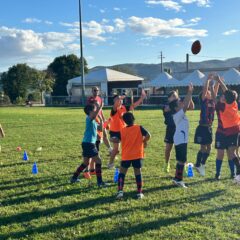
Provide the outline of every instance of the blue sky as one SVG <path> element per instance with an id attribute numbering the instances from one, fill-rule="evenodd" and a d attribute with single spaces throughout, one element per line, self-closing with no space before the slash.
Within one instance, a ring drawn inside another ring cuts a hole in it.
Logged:
<path id="1" fill-rule="evenodd" d="M 239 41 L 240 37 L 240 16 L 239 12 L 240 6 L 240 0 L 82 0 L 84 44 L 84 54 L 91 68 L 97 65 L 111 65 L 125 63 L 159 63 L 159 55 L 162 50 L 166 61 L 184 61 L 186 53 L 190 52 L 192 41 L 199 39 L 202 44 L 202 52 L 197 56 L 192 56 L 189 60 L 194 61 L 210 60 L 212 56 L 221 59 L 240 57 Z M 14 64 L 25 62 L 34 67 L 44 69 L 56 56 L 73 53 L 79 55 L 78 6 L 78 0 L 0 0 L 0 71 L 4 71 Z"/>

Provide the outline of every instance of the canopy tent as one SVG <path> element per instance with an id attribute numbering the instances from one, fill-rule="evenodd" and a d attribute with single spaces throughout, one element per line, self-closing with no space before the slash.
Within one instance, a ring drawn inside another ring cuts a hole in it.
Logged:
<path id="1" fill-rule="evenodd" d="M 86 86 L 92 86 L 96 85 L 101 86 L 102 91 L 106 92 L 107 88 L 107 83 L 110 82 L 124 82 L 141 81 L 145 80 L 141 77 L 124 73 L 114 70 L 107 68 L 100 68 L 102 69 L 95 70 L 85 75 L 85 82 Z M 74 87 L 78 87 L 82 85 L 81 80 L 81 76 L 68 80 L 67 89 L 68 94 L 70 94 L 72 88 Z"/>
<path id="2" fill-rule="evenodd" d="M 167 72 L 163 72 L 160 74 L 154 79 L 148 82 L 141 84 L 140 87 L 158 87 L 158 88 L 172 86 L 178 86 L 178 85 L 180 81 L 179 81 L 174 78 L 169 74 Z"/>
<path id="3" fill-rule="evenodd" d="M 188 86 L 191 82 L 193 85 L 194 86 L 202 86 L 204 85 L 207 78 L 204 73 L 203 73 L 198 70 L 196 70 L 190 74 L 185 78 L 181 81 L 181 86 Z"/>
<path id="4" fill-rule="evenodd" d="M 239 85 L 240 83 L 240 72 L 235 69 L 236 68 L 232 68 L 230 69 L 226 72 L 223 75 L 224 80 L 226 85 Z"/>

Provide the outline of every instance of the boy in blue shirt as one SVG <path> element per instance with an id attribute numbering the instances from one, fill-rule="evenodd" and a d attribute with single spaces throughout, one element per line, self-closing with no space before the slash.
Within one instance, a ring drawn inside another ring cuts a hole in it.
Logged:
<path id="1" fill-rule="evenodd" d="M 81 172 L 83 172 L 85 168 L 87 168 L 90 159 L 92 159 L 95 163 L 96 161 L 96 167 L 97 185 L 100 187 L 107 185 L 102 181 L 102 162 L 100 157 L 99 156 L 98 151 L 96 145 L 97 135 L 97 131 L 98 125 L 96 121 L 96 118 L 101 110 L 103 106 L 102 102 L 100 106 L 96 103 L 95 105 L 89 105 L 85 106 L 84 111 L 87 116 L 86 119 L 86 127 L 82 143 L 83 157 L 83 162 L 77 169 L 73 175 L 70 180 L 71 183 L 79 182 L 78 176 L 79 176 Z M 100 122 L 100 126 L 102 126 L 102 119 L 100 118 L 101 124 Z"/>

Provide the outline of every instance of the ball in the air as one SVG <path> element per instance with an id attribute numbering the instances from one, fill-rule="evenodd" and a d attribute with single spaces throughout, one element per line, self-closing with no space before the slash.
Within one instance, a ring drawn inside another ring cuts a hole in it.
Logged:
<path id="1" fill-rule="evenodd" d="M 192 45 L 191 50 L 194 55 L 198 54 L 201 50 L 201 44 L 199 40 L 197 40 L 193 42 Z"/>

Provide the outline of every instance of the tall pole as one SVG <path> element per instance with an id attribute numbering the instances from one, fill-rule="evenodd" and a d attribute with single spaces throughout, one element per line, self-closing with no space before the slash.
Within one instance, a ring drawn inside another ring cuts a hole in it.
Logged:
<path id="1" fill-rule="evenodd" d="M 161 50 L 159 58 L 161 59 L 161 74 L 163 71 L 163 60 L 165 57 L 164 58 L 163 54 Z"/>
<path id="2" fill-rule="evenodd" d="M 188 73 L 189 69 L 189 54 L 187 52 L 186 57 L 186 70 Z"/>
<path id="3" fill-rule="evenodd" d="M 81 76 L 82 92 L 82 103 L 84 106 L 85 102 L 85 84 L 84 67 L 84 63 L 83 50 L 83 46 L 82 29 L 82 15 L 81 4 L 81 0 L 79 0 L 79 22 L 80 28 L 79 26 L 80 34 L 80 56 L 81 64 L 80 62 L 81 66 Z"/>

